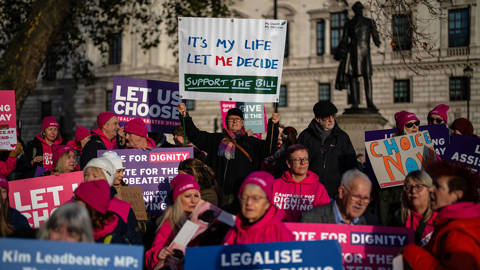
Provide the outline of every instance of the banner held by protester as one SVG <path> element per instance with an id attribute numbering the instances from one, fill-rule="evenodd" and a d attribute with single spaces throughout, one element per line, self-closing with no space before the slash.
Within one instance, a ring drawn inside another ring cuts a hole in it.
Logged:
<path id="1" fill-rule="evenodd" d="M 464 164 L 474 170 L 478 172 L 480 171 L 480 139 L 476 137 L 472 136 L 468 136 L 453 134 L 449 145 L 446 151 L 446 159 L 450 160 Z"/>
<path id="2" fill-rule="evenodd" d="M 84 181 L 83 171 L 68 173 L 62 174 L 58 176 L 54 175 L 14 181 L 9 181 L 9 200 L 11 207 L 17 210 L 26 217 L 31 227 L 35 228 L 39 228 L 42 223 L 47 221 L 53 210 L 62 204 L 72 199 L 74 190 Z"/>
<path id="3" fill-rule="evenodd" d="M 180 101 L 178 89 L 178 83 L 161 81 L 130 78 L 114 77 L 112 99 L 111 111 L 117 115 L 120 123 L 125 123 L 134 118 L 134 117 L 141 118 L 147 126 L 149 132 L 157 132 L 172 133 L 174 127 L 180 125 L 179 115 L 176 108 Z"/>
<path id="4" fill-rule="evenodd" d="M 283 64 L 287 24 L 286 20 L 215 18 L 194 18 L 180 17 L 178 26 L 179 40 L 179 81 L 180 95 L 182 99 L 222 100 L 252 102 L 278 102 Z"/>
<path id="5" fill-rule="evenodd" d="M 12 151 L 15 150 L 17 142 L 17 133 L 16 118 L 15 95 L 15 91 L 11 90 L 2 90 L 0 93 L 0 146 L 0 150 L 8 150 Z"/>

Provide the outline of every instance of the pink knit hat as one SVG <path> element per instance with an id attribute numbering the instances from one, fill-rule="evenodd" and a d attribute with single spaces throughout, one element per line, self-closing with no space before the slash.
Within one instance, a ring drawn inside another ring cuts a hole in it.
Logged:
<path id="1" fill-rule="evenodd" d="M 148 136 L 147 127 L 143 120 L 139 118 L 134 118 L 126 123 L 125 126 L 124 131 L 125 133 L 129 133 L 137 135 L 141 137 L 147 138 Z"/>
<path id="2" fill-rule="evenodd" d="M 64 154 L 70 151 L 74 151 L 72 147 L 65 145 L 54 145 L 52 146 L 53 156 L 53 164 L 56 164 L 60 157 Z"/>
<path id="3" fill-rule="evenodd" d="M 413 113 L 402 110 L 402 111 L 395 113 L 394 117 L 396 122 L 396 126 L 399 132 L 403 131 L 405 124 L 412 120 L 415 120 L 420 121 L 418 117 Z"/>
<path id="4" fill-rule="evenodd" d="M 274 178 L 270 173 L 263 171 L 257 171 L 249 174 L 243 182 L 240 188 L 238 196 L 241 197 L 244 189 L 247 184 L 251 184 L 259 186 L 265 193 L 269 201 L 269 202 L 273 202 L 273 186 Z"/>
<path id="5" fill-rule="evenodd" d="M 110 187 L 106 180 L 94 180 L 87 182 L 81 183 L 74 192 L 75 196 L 77 197 L 94 209 L 103 214 L 106 214 L 110 201 Z"/>
<path id="6" fill-rule="evenodd" d="M 107 122 L 113 117 L 116 116 L 114 113 L 110 112 L 101 112 L 97 117 L 97 125 L 100 130 L 105 124 Z"/>
<path id="7" fill-rule="evenodd" d="M 82 126 L 77 126 L 75 131 L 75 135 L 74 136 L 76 141 L 79 142 L 83 139 L 90 135 L 92 135 L 91 134 L 90 130 Z"/>
<path id="8" fill-rule="evenodd" d="M 53 126 L 59 128 L 59 125 L 55 117 L 51 116 L 47 116 L 45 117 L 44 117 L 42 122 L 41 131 L 43 131 L 47 128 Z"/>
<path id="9" fill-rule="evenodd" d="M 440 115 L 445 122 L 448 122 L 447 110 L 448 111 L 450 107 L 448 105 L 442 104 L 437 105 L 434 109 L 429 112 L 428 117 L 432 116 L 431 115 L 431 114 L 435 114 Z"/>
<path id="10" fill-rule="evenodd" d="M 197 183 L 192 175 L 186 174 L 179 174 L 173 178 L 170 184 L 171 188 L 173 192 L 173 201 L 175 201 L 179 195 L 180 195 L 184 192 L 191 189 L 195 189 L 199 191 L 200 193 L 200 187 L 198 183 Z"/>
<path id="11" fill-rule="evenodd" d="M 0 175 L 0 187 L 1 187 L 7 190 L 8 193 L 9 187 L 8 180 L 2 175 Z"/>

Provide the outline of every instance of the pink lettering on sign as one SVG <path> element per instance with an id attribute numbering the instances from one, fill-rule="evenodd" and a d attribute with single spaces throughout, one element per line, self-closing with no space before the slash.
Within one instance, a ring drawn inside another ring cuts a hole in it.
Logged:
<path id="1" fill-rule="evenodd" d="M 10 205 L 26 217 L 31 227 L 35 228 L 39 228 L 41 224 L 47 220 L 51 214 L 57 207 L 66 202 L 71 200 L 73 196 L 73 192 L 80 183 L 83 182 L 83 172 L 77 172 L 62 174 L 58 176 L 54 175 L 14 181 L 9 182 L 9 199 Z"/>
<path id="2" fill-rule="evenodd" d="M 190 158 L 190 156 L 188 152 L 171 152 L 169 153 L 150 153 L 149 156 L 149 160 L 151 163 L 158 162 L 180 162 L 186 159 Z"/>

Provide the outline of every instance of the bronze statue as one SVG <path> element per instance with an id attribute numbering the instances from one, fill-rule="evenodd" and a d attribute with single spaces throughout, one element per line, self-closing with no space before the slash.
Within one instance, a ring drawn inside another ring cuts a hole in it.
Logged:
<path id="1" fill-rule="evenodd" d="M 358 77 L 363 76 L 366 100 L 368 109 L 372 111 L 379 111 L 373 103 L 372 92 L 372 75 L 373 71 L 372 67 L 370 51 L 370 37 L 372 37 L 374 43 L 378 48 L 381 43 L 375 23 L 372 19 L 364 17 L 362 13 L 364 7 L 360 2 L 356 2 L 351 9 L 354 11 L 354 17 L 345 23 L 343 36 L 335 53 L 334 58 L 340 61 L 336 79 L 335 88 L 340 90 L 349 88 L 348 99 L 352 105 L 351 109 L 357 109 L 360 102 L 360 89 Z"/>

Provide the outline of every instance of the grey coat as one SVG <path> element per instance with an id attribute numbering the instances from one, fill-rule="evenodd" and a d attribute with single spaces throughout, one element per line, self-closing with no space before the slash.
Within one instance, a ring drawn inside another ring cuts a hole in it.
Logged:
<path id="1" fill-rule="evenodd" d="M 328 204 L 318 206 L 312 209 L 312 211 L 306 212 L 302 214 L 300 222 L 305 223 L 317 223 L 336 224 L 335 216 L 334 211 L 334 205 L 335 201 L 333 201 Z M 359 217 L 359 221 L 355 225 L 377 225 L 378 221 L 376 217 L 371 214 L 367 211 Z"/>

